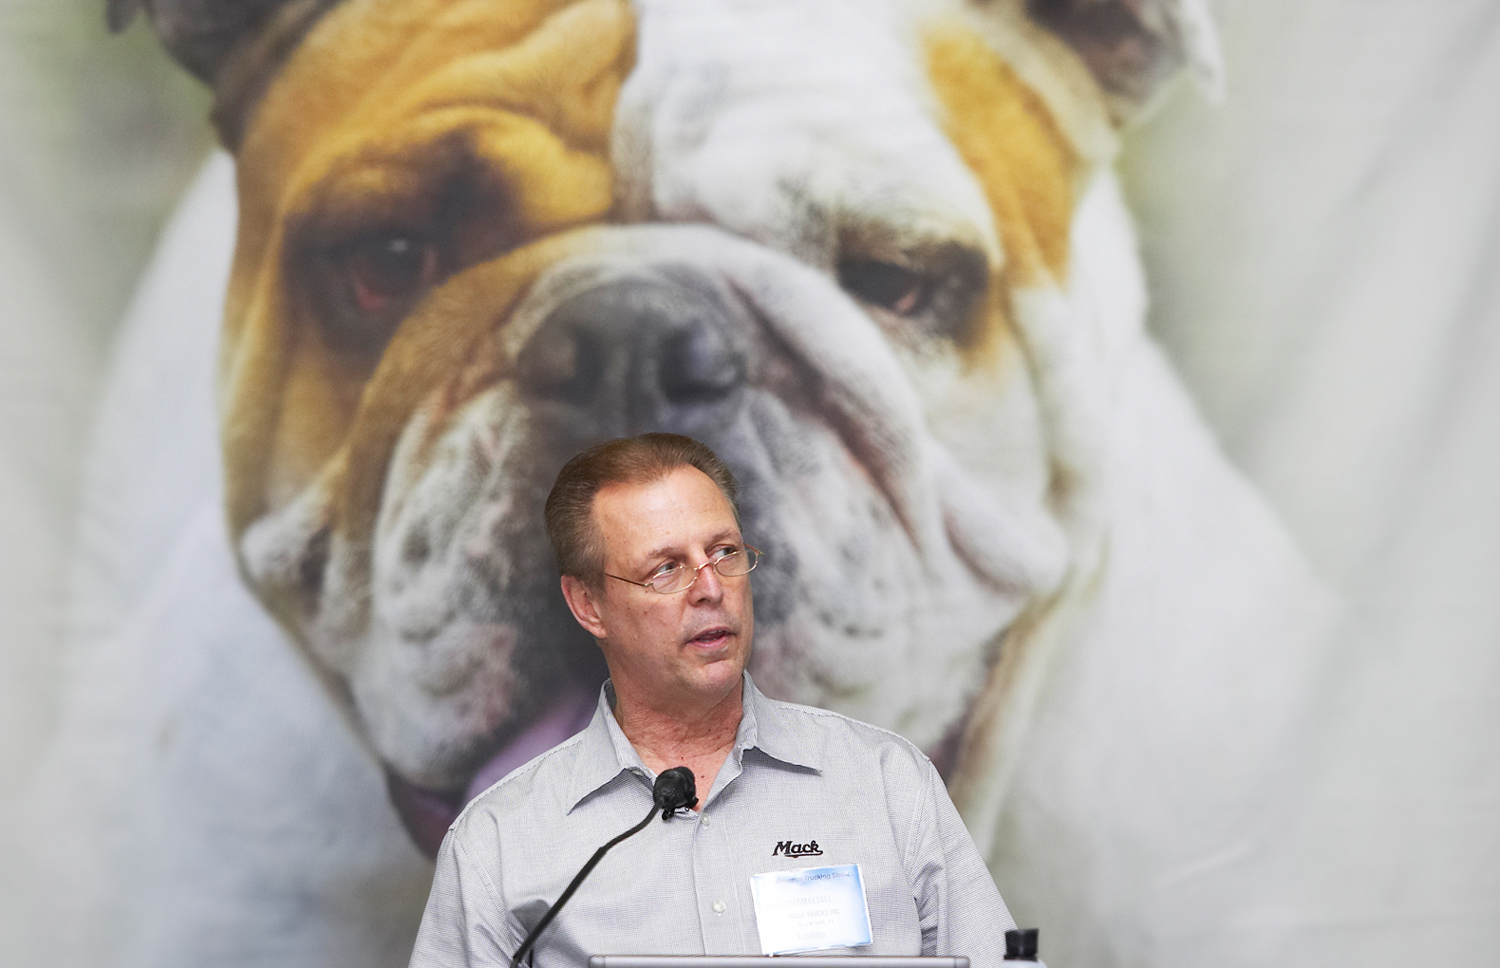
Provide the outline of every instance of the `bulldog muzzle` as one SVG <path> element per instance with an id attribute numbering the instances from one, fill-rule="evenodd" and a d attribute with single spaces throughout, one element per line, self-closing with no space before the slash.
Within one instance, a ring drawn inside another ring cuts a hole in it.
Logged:
<path id="1" fill-rule="evenodd" d="M 751 357 L 745 334 L 754 330 L 750 313 L 716 280 L 689 265 L 646 266 L 585 286 L 553 308 L 517 358 L 517 380 L 530 405 L 557 422 L 576 441 L 611 438 L 655 430 L 668 430 L 707 440 L 719 438 L 738 412 L 743 411 Z"/>

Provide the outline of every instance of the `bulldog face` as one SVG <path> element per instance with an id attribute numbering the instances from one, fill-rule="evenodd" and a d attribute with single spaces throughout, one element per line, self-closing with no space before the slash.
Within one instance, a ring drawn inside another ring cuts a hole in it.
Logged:
<path id="1" fill-rule="evenodd" d="M 1065 290 L 1074 200 L 1090 169 L 1079 132 L 1106 115 L 1097 94 L 1071 115 L 1061 104 L 1091 83 L 1081 63 L 1011 3 L 1007 17 L 947 3 L 685 0 L 345 0 L 295 28 L 295 49 L 282 62 L 276 22 L 233 64 L 244 121 L 237 149 L 241 221 L 226 321 L 221 378 L 230 525 L 247 581 L 302 645 L 385 766 L 406 784 L 463 798 L 586 722 L 603 669 L 596 648 L 567 613 L 542 525 L 542 504 L 560 464 L 583 447 L 614 436 L 664 429 L 700 438 L 724 458 L 741 482 L 744 535 L 768 556 L 754 576 L 758 633 L 750 668 L 767 692 L 892 727 L 937 754 L 957 735 L 1017 616 L 1056 587 L 1069 565 L 1070 470 L 1027 309 Z"/>

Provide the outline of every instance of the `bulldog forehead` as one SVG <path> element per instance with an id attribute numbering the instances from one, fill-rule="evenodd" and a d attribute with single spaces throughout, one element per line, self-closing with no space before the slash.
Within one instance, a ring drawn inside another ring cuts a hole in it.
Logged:
<path id="1" fill-rule="evenodd" d="M 615 121 L 614 152 L 620 208 L 632 220 L 710 221 L 816 264 L 827 264 L 848 231 L 868 234 L 873 222 L 890 228 L 894 246 L 955 240 L 982 250 L 997 264 L 1001 248 L 984 192 L 944 133 L 924 69 L 919 27 L 907 5 L 889 0 L 773 0 L 752 4 L 723 0 L 637 0 L 637 64 L 620 95 Z"/>
<path id="2" fill-rule="evenodd" d="M 324 16 L 297 47 L 262 100 L 238 152 L 243 190 L 253 205 L 274 201 L 300 181 L 318 177 L 334 160 L 353 152 L 389 152 L 405 138 L 430 141 L 440 135 L 438 128 L 460 126 L 485 113 L 509 113 L 532 118 L 577 150 L 604 153 L 617 81 L 629 68 L 633 19 L 624 0 L 398 0 L 344 0 Z"/>

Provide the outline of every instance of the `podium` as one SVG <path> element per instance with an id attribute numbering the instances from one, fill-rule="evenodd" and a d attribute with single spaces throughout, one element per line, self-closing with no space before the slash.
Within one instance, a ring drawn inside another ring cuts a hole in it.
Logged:
<path id="1" fill-rule="evenodd" d="M 846 956 L 789 955 L 785 956 L 661 956 L 635 955 L 594 955 L 589 958 L 588 968 L 969 968 L 969 958 L 961 956 L 956 957 Z"/>

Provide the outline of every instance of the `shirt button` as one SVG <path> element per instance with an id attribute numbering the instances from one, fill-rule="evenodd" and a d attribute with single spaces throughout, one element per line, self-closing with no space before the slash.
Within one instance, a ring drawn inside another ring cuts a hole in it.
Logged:
<path id="1" fill-rule="evenodd" d="M 727 907 L 726 903 L 722 900 L 718 900 L 713 903 L 712 908 L 716 914 L 722 914 L 726 911 Z"/>
<path id="2" fill-rule="evenodd" d="M 710 825 L 711 821 L 709 816 L 705 814 L 701 814 L 701 825 L 706 827 Z"/>

